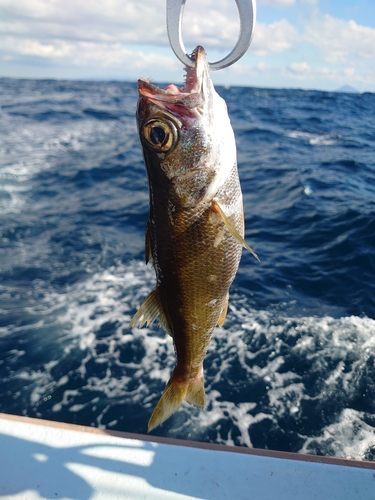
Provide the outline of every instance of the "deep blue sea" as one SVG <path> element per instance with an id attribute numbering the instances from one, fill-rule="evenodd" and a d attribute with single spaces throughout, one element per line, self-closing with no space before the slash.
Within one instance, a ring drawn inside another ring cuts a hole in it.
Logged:
<path id="1" fill-rule="evenodd" d="M 217 90 L 226 99 L 237 141 L 239 172 L 244 196 L 246 239 L 261 258 L 260 264 L 245 250 L 231 293 L 230 309 L 224 327 L 215 331 L 205 363 L 207 407 L 201 411 L 186 405 L 153 433 L 157 435 L 243 446 L 375 460 L 375 93 L 353 94 L 312 91 L 230 87 Z M 148 187 L 135 121 L 137 90 L 136 83 L 17 80 L 0 78 L 0 412 L 10 413 L 129 432 L 146 433 L 148 419 L 166 384 L 175 361 L 171 339 L 159 328 L 128 329 L 129 321 L 155 281 L 153 268 L 144 264 L 144 229 L 148 214 Z"/>

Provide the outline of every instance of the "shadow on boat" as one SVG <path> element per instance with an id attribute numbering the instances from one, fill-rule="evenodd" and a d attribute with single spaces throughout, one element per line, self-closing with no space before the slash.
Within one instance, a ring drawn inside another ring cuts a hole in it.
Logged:
<path id="1" fill-rule="evenodd" d="M 58 444 L 54 438 L 52 446 L 41 443 L 40 435 L 34 437 L 31 432 L 29 439 L 17 437 L 2 433 L 0 428 L 0 455 L 1 465 L 0 497 L 15 495 L 27 492 L 34 498 L 36 494 L 44 498 L 68 498 L 84 500 L 91 498 L 95 492 L 101 494 L 105 498 L 120 495 L 125 498 L 135 498 L 146 491 L 152 496 L 156 494 L 162 498 L 176 498 L 176 494 L 200 497 L 202 485 L 198 486 L 190 473 L 198 466 L 190 449 L 183 447 L 184 459 L 182 464 L 175 464 L 179 457 L 167 446 L 145 441 L 122 439 L 113 444 L 103 440 L 104 436 L 86 433 L 88 444 L 67 447 L 62 440 Z M 82 442 L 82 436 L 77 435 L 77 442 Z"/>

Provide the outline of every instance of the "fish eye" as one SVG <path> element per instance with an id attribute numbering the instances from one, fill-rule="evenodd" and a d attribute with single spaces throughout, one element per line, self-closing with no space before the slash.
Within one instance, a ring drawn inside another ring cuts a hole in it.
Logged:
<path id="1" fill-rule="evenodd" d="M 165 120 L 156 119 L 152 119 L 145 124 L 142 131 L 143 136 L 148 144 L 151 148 L 157 151 L 164 152 L 168 152 L 174 147 L 177 142 L 178 136 L 177 130 L 175 126 L 172 122 Z"/>

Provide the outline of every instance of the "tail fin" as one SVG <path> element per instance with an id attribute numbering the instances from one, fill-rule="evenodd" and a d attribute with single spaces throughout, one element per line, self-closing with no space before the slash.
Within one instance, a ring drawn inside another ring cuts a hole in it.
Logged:
<path id="1" fill-rule="evenodd" d="M 196 407 L 203 408 L 205 404 L 204 379 L 203 375 L 203 365 L 195 378 L 186 379 L 182 379 L 181 376 L 176 376 L 174 371 L 165 389 L 152 414 L 148 424 L 148 432 L 152 431 L 155 428 L 169 418 L 172 414 L 176 412 L 184 400 Z"/>

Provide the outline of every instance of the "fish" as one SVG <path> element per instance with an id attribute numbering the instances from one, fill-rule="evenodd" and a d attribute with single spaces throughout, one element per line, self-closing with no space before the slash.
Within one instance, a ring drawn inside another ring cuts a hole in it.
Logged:
<path id="1" fill-rule="evenodd" d="M 238 174 L 235 139 L 225 101 L 216 93 L 210 77 L 206 53 L 200 45 L 190 55 L 195 67 L 186 67 L 185 86 L 181 88 L 171 84 L 162 89 L 142 77 L 138 81 L 139 96 L 136 117 L 148 179 L 150 208 L 146 229 L 145 255 L 147 263 L 152 260 L 156 275 L 156 286 L 145 299 L 131 321 L 130 327 L 151 325 L 159 315 L 159 323 L 172 338 L 177 360 L 172 374 L 149 420 L 148 433 L 175 413 L 184 400 L 199 409 L 205 406 L 205 398 L 203 364 L 214 328 L 223 325 L 228 310 L 229 290 L 237 272 L 244 246 L 259 260 L 256 254 L 244 239 L 244 219 L 242 195 Z"/>

